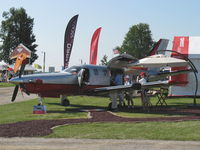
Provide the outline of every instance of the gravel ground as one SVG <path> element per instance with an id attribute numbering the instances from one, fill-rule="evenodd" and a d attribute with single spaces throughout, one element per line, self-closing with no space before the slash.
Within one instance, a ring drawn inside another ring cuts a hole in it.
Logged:
<path id="1" fill-rule="evenodd" d="M 188 141 L 171 141 L 149 140 L 115 140 L 105 139 L 101 140 L 91 139 L 57 139 L 35 138 L 0 138 L 0 150 L 65 150 L 63 149 L 72 150 L 173 150 L 199 150 L 200 146 L 200 142 Z"/>

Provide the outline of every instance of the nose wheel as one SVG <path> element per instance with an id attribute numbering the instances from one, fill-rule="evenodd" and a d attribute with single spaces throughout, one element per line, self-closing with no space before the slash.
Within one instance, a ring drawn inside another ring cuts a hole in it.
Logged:
<path id="1" fill-rule="evenodd" d="M 39 93 L 38 95 L 38 105 L 43 105 L 43 101 L 44 99 Z"/>

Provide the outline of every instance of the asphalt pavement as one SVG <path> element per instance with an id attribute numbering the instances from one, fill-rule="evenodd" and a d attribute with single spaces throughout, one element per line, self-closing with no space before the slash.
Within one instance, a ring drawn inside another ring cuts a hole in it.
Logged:
<path id="1" fill-rule="evenodd" d="M 7 87 L 3 88 L 0 88 L 0 105 L 11 103 L 12 103 L 11 100 L 13 93 L 15 87 Z M 19 89 L 15 102 L 23 101 L 31 99 L 37 98 L 37 95 L 33 94 L 32 94 L 29 96 L 24 93 L 21 93 L 21 92 Z"/>

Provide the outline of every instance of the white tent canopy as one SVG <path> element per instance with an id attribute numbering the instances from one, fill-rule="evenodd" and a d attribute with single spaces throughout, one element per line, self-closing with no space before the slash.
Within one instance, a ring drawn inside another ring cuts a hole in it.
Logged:
<path id="1" fill-rule="evenodd" d="M 188 62 L 184 60 L 171 57 L 164 55 L 160 54 L 158 55 L 154 55 L 141 59 L 138 61 L 129 65 L 130 67 L 132 66 L 147 67 L 161 67 L 165 66 L 168 67 L 172 67 L 187 66 L 188 64 Z"/>
<path id="2" fill-rule="evenodd" d="M 35 71 L 36 70 L 32 65 L 28 64 L 26 65 L 24 70 L 27 71 Z M 14 69 L 14 65 L 9 65 L 9 67 Z"/>
<path id="3" fill-rule="evenodd" d="M 177 36 L 179 37 L 174 37 L 173 46 L 173 50 L 174 50 L 183 54 L 187 55 L 188 57 L 192 62 L 196 68 L 198 72 L 197 74 L 198 84 L 199 86 L 197 92 L 197 96 L 200 96 L 200 37 L 196 37 L 182 36 L 181 37 Z M 184 79 L 187 83 L 187 84 L 180 86 L 171 86 L 169 90 L 169 95 L 172 96 L 192 96 L 195 94 L 196 86 L 196 82 L 195 78 L 194 73 L 189 73 L 185 79 Z M 177 81 L 182 79 L 179 78 L 175 79 L 177 80 Z"/>
<path id="4" fill-rule="evenodd" d="M 9 66 L 3 61 L 1 61 L 0 64 L 0 71 L 3 70 L 4 70 Z"/>

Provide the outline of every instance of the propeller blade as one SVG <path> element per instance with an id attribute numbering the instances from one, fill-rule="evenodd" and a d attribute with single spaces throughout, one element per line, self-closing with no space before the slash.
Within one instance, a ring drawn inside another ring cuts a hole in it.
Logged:
<path id="1" fill-rule="evenodd" d="M 20 84 L 20 87 L 23 91 L 24 92 L 28 95 L 30 95 L 30 94 L 24 85 L 25 84 Z"/>
<path id="2" fill-rule="evenodd" d="M 15 101 L 18 91 L 19 87 L 19 85 L 16 85 L 14 90 L 13 95 L 11 100 L 12 102 Z"/>
<path id="3" fill-rule="evenodd" d="M 23 74 L 26 64 L 24 62 L 21 66 L 19 73 L 19 77 L 20 79 L 22 74 Z"/>

